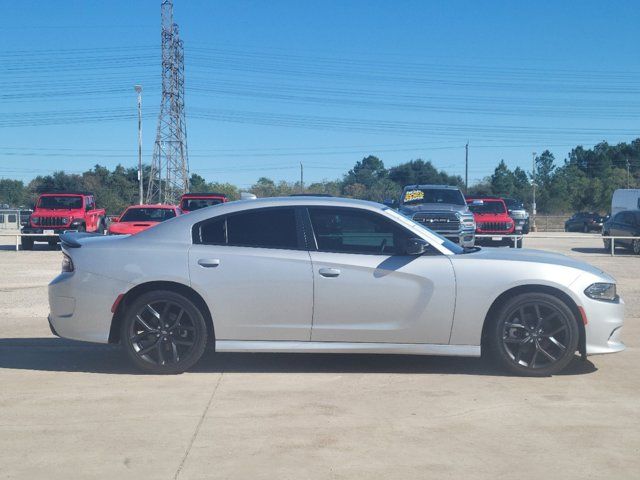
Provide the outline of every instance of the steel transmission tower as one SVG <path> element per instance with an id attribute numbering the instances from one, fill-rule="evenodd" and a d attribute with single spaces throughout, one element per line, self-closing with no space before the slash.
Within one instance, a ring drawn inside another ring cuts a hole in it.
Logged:
<path id="1" fill-rule="evenodd" d="M 178 25 L 173 22 L 173 0 L 162 0 L 161 8 L 162 28 L 162 96 L 156 137 L 146 199 L 147 203 L 161 203 L 176 204 L 181 194 L 188 191 L 189 183 L 189 174 L 184 105 L 184 64 L 183 43 L 179 36 Z"/>

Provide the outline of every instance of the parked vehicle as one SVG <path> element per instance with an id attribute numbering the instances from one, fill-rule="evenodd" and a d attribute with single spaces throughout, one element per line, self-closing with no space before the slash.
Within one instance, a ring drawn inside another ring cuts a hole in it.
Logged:
<path id="1" fill-rule="evenodd" d="M 577 351 L 585 355 L 616 352 L 625 348 L 620 339 L 624 305 L 616 293 L 615 280 L 595 267 L 555 253 L 505 249 L 465 249 L 387 207 L 371 202 L 337 198 L 288 197 L 229 203 L 183 215 L 132 236 L 98 236 L 76 233 L 63 235 L 63 272 L 49 284 L 50 324 L 54 333 L 63 337 L 101 343 L 120 343 L 130 360 L 141 369 L 157 373 L 180 373 L 196 363 L 209 343 L 218 351 L 358 353 L 382 353 L 479 356 L 482 352 L 493 355 L 504 368 L 521 375 L 549 375 L 564 369 Z"/>
<path id="2" fill-rule="evenodd" d="M 568 219 L 565 223 L 565 232 L 571 232 L 575 231 L 587 233 L 594 231 L 602 231 L 604 221 L 606 217 L 594 212 L 578 212 Z"/>
<path id="3" fill-rule="evenodd" d="M 21 237 L 22 249 L 29 250 L 33 248 L 34 242 L 48 242 L 50 246 L 55 246 L 59 239 L 59 235 L 66 230 L 74 230 L 82 232 L 97 232 L 103 234 L 106 229 L 105 209 L 97 209 L 93 194 L 86 192 L 59 192 L 54 193 L 44 193 L 39 196 L 33 212 L 30 216 L 28 224 L 21 229 L 23 234 L 33 233 L 44 234 L 48 236 L 36 237 Z"/>
<path id="4" fill-rule="evenodd" d="M 187 193 L 182 195 L 180 202 L 180 207 L 183 213 L 188 213 L 195 210 L 227 202 L 228 200 L 227 195 L 220 193 Z"/>
<path id="5" fill-rule="evenodd" d="M 475 218 L 476 228 L 476 235 L 493 235 L 490 237 L 476 237 L 476 244 L 493 245 L 507 245 L 511 247 L 522 248 L 522 239 L 518 239 L 514 240 L 511 235 L 515 234 L 515 223 L 509 215 L 505 202 L 501 198 L 486 196 L 467 196 L 466 199 L 468 205 Z"/>
<path id="6" fill-rule="evenodd" d="M 469 209 L 460 189 L 454 186 L 432 185 L 411 185 L 404 187 L 399 204 L 399 212 L 450 240 L 460 244 L 464 247 L 473 247 L 475 243 L 475 233 L 476 227 L 473 214 Z"/>
<path id="7" fill-rule="evenodd" d="M 636 210 L 640 209 L 640 189 L 619 189 L 614 191 L 612 198 L 611 214 L 612 216 L 619 212 L 626 210 Z"/>
<path id="8" fill-rule="evenodd" d="M 179 207 L 172 205 L 167 205 L 157 204 L 155 205 L 136 205 L 128 207 L 120 217 L 114 218 L 108 228 L 108 233 L 112 235 L 132 234 L 136 234 L 159 223 L 169 219 L 174 218 L 183 213 Z"/>
<path id="9" fill-rule="evenodd" d="M 515 234 L 528 234 L 530 231 L 530 217 L 523 204 L 520 200 L 506 197 L 502 197 L 508 210 L 509 215 L 513 220 L 515 224 Z"/>
<path id="10" fill-rule="evenodd" d="M 603 240 L 605 248 L 608 252 L 611 248 L 611 239 L 605 237 L 612 236 L 635 237 L 640 237 L 640 210 L 629 210 L 619 212 L 612 216 L 605 224 L 603 230 Z M 614 244 L 615 247 L 625 247 L 630 249 L 636 254 L 640 255 L 640 239 L 617 239 Z"/>

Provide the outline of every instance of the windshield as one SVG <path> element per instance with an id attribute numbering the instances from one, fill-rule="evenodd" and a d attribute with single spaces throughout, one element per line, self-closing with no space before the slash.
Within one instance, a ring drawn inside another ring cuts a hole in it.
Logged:
<path id="1" fill-rule="evenodd" d="M 398 222 L 406 225 L 407 226 L 416 226 L 416 225 L 422 229 L 427 231 L 438 239 L 440 244 L 442 245 L 450 251 L 455 254 L 461 254 L 465 252 L 465 249 L 457 244 L 449 240 L 437 233 L 431 230 L 425 226 L 402 214 L 395 210 L 386 207 L 385 212 L 394 217 Z"/>
<path id="2" fill-rule="evenodd" d="M 431 204 L 444 204 L 465 205 L 465 201 L 461 192 L 456 189 L 446 189 L 408 189 L 403 192 L 402 201 L 402 205 L 414 205 L 426 203 Z"/>
<path id="3" fill-rule="evenodd" d="M 176 216 L 174 209 L 148 208 L 129 208 L 120 219 L 121 222 L 151 221 L 156 222 L 161 222 L 167 220 Z"/>
<path id="4" fill-rule="evenodd" d="M 523 203 L 517 200 L 508 198 L 504 198 L 503 200 L 505 203 L 508 209 L 513 210 L 522 210 L 525 208 L 524 207 Z"/>
<path id="5" fill-rule="evenodd" d="M 39 208 L 48 209 L 81 209 L 83 203 L 82 196 L 41 196 L 38 205 Z"/>
<path id="6" fill-rule="evenodd" d="M 496 201 L 481 201 L 484 203 L 474 203 L 474 201 L 470 201 L 469 205 L 469 209 L 475 214 L 501 214 L 506 212 L 505 206 L 502 202 Z"/>
<path id="7" fill-rule="evenodd" d="M 187 198 L 182 201 L 181 205 L 181 209 L 191 211 L 222 203 L 223 203 L 222 199 L 218 198 Z"/>

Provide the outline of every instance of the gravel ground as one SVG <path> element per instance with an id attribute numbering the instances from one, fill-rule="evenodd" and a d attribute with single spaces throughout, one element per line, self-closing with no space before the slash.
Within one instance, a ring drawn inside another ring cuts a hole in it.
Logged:
<path id="1" fill-rule="evenodd" d="M 536 238 L 534 233 L 525 240 L 525 247 L 557 251 L 584 260 L 616 276 L 628 309 L 623 336 L 628 350 L 616 355 L 593 357 L 587 362 L 576 361 L 560 376 L 536 379 L 505 376 L 477 359 L 401 356 L 337 355 L 207 354 L 192 372 L 170 377 L 141 375 L 131 370 L 117 347 L 91 345 L 58 339 L 51 335 L 45 319 L 48 311 L 46 285 L 60 271 L 60 253 L 39 245 L 31 252 L 12 252 L 13 239 L 0 236 L 0 478 L 261 478 L 268 479 L 335 478 L 476 478 L 480 479 L 587 478 L 637 478 L 640 467 L 640 326 L 640 258 L 623 252 L 614 258 L 605 254 L 596 235 L 564 240 Z"/>

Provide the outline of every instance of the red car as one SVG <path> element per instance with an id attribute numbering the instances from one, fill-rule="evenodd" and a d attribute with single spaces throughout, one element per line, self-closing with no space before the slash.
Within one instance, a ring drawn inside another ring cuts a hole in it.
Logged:
<path id="1" fill-rule="evenodd" d="M 183 213 L 181 209 L 174 205 L 165 205 L 158 204 L 154 205 L 136 205 L 128 207 L 120 217 L 113 219 L 108 229 L 108 233 L 112 235 L 135 234 L 147 229 L 159 223 L 179 215 Z"/>
<path id="2" fill-rule="evenodd" d="M 97 208 L 93 193 L 88 192 L 58 192 L 54 193 L 44 193 L 40 195 L 26 225 L 22 229 L 22 234 L 41 234 L 47 236 L 23 236 L 21 240 L 23 250 L 32 250 L 34 241 L 43 242 L 48 242 L 50 246 L 55 246 L 59 239 L 59 235 L 67 230 L 72 230 L 103 233 L 106 227 L 106 219 L 105 210 Z"/>
<path id="3" fill-rule="evenodd" d="M 182 195 L 180 205 L 181 210 L 185 213 L 210 206 L 227 202 L 228 200 L 227 195 L 220 193 L 188 193 Z"/>
<path id="4" fill-rule="evenodd" d="M 493 244 L 497 244 L 521 247 L 521 238 L 514 244 L 513 238 L 504 236 L 515 234 L 515 224 L 509 213 L 505 203 L 501 198 L 484 196 L 467 196 L 466 200 L 469 208 L 474 215 L 476 226 L 476 235 L 491 235 L 491 237 L 476 237 L 476 243 Z"/>

